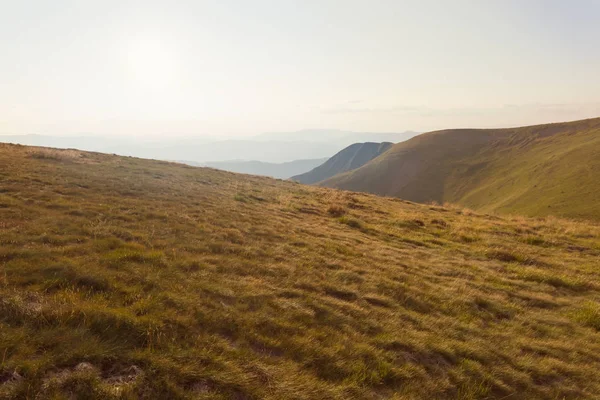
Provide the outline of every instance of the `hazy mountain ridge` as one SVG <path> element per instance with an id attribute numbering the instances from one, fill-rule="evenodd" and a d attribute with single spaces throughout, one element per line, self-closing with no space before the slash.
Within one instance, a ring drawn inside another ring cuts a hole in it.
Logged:
<path id="1" fill-rule="evenodd" d="M 380 155 L 390 148 L 394 144 L 389 142 L 377 143 L 366 142 L 368 143 L 356 143 L 349 146 L 337 153 L 321 165 L 306 173 L 294 176 L 290 179 L 307 184 L 313 184 L 325 180 L 338 174 L 358 168 L 365 164 L 374 158 Z"/>
<path id="2" fill-rule="evenodd" d="M 279 132 L 265 133 L 255 136 L 255 140 L 282 140 L 282 139 L 298 141 L 323 142 L 334 142 L 345 147 L 355 143 L 366 142 L 389 142 L 396 143 L 404 141 L 420 134 L 414 131 L 396 132 L 359 132 L 339 130 L 323 129 L 306 129 L 292 132 Z"/>
<path id="3" fill-rule="evenodd" d="M 255 175 L 265 176 L 282 179 L 287 179 L 295 175 L 309 171 L 327 161 L 328 158 L 297 160 L 281 163 L 270 163 L 258 161 L 253 161 L 237 160 L 217 162 L 197 163 L 192 163 L 192 165 L 209 167 L 232 172 Z"/>
<path id="4" fill-rule="evenodd" d="M 141 137 L 93 136 L 69 136 L 21 135 L 0 135 L 0 142 L 16 143 L 26 145 L 62 148 L 68 148 L 163 160 L 183 160 L 201 163 L 243 160 L 273 163 L 281 163 L 299 160 L 317 159 L 329 157 L 352 143 L 371 141 L 382 141 L 378 138 L 388 138 L 392 142 L 398 142 L 414 136 L 415 132 L 393 133 L 368 133 L 328 130 L 305 130 L 296 132 L 269 133 L 239 138 L 218 139 L 213 136 L 179 137 L 170 137 L 166 135 L 161 138 L 145 139 Z"/>
<path id="5" fill-rule="evenodd" d="M 582 218 L 600 218 L 600 204 L 596 196 L 600 189 L 600 118 L 587 120 L 504 129 L 456 129 L 439 131 L 423 134 L 405 142 L 394 145 L 390 150 L 360 168 L 334 177 L 322 182 L 323 186 L 375 193 L 380 195 L 393 196 L 419 202 L 453 202 L 484 211 L 510 212 L 531 215 L 559 215 Z"/>
<path id="6" fill-rule="evenodd" d="M 134 138 L 90 137 L 54 137 L 39 135 L 9 136 L 0 136 L 0 142 L 16 143 L 20 144 L 59 148 L 70 148 L 88 151 L 93 151 L 161 160 L 185 160 L 201 163 L 234 160 L 253 160 L 266 162 L 277 163 L 306 159 L 315 159 L 328 157 L 340 150 L 340 145 L 328 142 L 322 143 L 303 141 L 285 141 L 281 140 L 265 141 L 260 141 L 248 139 L 236 139 L 212 141 L 201 138 L 187 138 L 152 140 L 138 140 Z"/>

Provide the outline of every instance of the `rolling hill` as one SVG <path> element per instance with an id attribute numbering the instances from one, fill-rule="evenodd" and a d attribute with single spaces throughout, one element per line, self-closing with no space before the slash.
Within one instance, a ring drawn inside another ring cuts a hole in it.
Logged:
<path id="1" fill-rule="evenodd" d="M 309 141 L 277 139 L 273 140 L 265 140 L 261 138 L 254 138 L 219 140 L 208 137 L 168 137 L 155 140 L 145 140 L 141 138 L 125 138 L 105 136 L 59 137 L 36 135 L 0 135 L 0 142 L 17 144 L 92 151 L 161 160 L 183 160 L 200 163 L 216 162 L 234 160 L 254 160 L 271 163 L 282 163 L 295 160 L 316 159 L 329 157 L 344 147 L 334 141 L 313 142 Z"/>
<path id="2" fill-rule="evenodd" d="M 418 202 L 456 203 L 484 212 L 512 213 L 533 216 L 555 215 L 576 218 L 589 218 L 600 219 L 600 202 L 597 197 L 600 190 L 600 118 L 579 121 L 506 129 L 461 129 L 438 131 L 424 134 L 394 146 L 389 150 L 360 168 L 331 178 L 321 183 L 325 186 L 397 197 Z"/>
<path id="3" fill-rule="evenodd" d="M 252 160 L 268 163 L 283 163 L 300 160 L 328 158 L 333 154 L 353 143 L 371 141 L 384 142 L 382 141 L 398 142 L 409 139 L 418 133 L 409 131 L 397 133 L 358 132 L 320 129 L 289 132 L 266 133 L 254 136 L 234 137 L 202 135 L 192 136 L 174 134 L 155 137 L 146 137 L 142 135 L 132 137 L 111 135 L 63 136 L 39 135 L 34 134 L 24 135 L 0 135 L 0 142 L 17 144 L 99 152 L 169 161 L 178 160 L 202 164 L 220 162 L 229 163 L 233 160 Z M 294 171 L 285 178 L 306 172 L 310 169 Z M 230 164 L 231 169 L 245 166 L 234 166 Z"/>
<path id="4" fill-rule="evenodd" d="M 0 144 L 0 398 L 15 399 L 365 399 L 553 399 L 562 398 L 597 399 L 600 395 L 600 272 L 598 268 L 600 224 L 552 218 L 497 217 L 450 206 L 434 206 L 277 180 L 173 163 L 84 152 Z"/>
<path id="5" fill-rule="evenodd" d="M 232 172 L 265 176 L 282 179 L 287 179 L 295 175 L 301 174 L 311 170 L 316 167 L 324 163 L 329 158 L 315 159 L 297 160 L 281 163 L 270 163 L 258 161 L 232 161 L 212 162 L 204 163 L 205 166 Z"/>
<path id="6" fill-rule="evenodd" d="M 376 143 L 368 142 L 366 143 L 355 143 L 345 148 L 323 163 L 310 171 L 300 175 L 292 176 L 292 180 L 307 184 L 313 184 L 325 180 L 338 174 L 358 168 L 365 164 L 374 158 L 382 154 L 394 144 L 390 142 Z"/>

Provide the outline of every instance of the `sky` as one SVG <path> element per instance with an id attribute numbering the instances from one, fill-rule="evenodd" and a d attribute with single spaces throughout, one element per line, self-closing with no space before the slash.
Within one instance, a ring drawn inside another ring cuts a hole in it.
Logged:
<path id="1" fill-rule="evenodd" d="M 252 0 L 184 1 L 0 0 L 0 134 L 29 134 L 76 135 L 85 134 L 146 136 L 207 135 L 242 135 L 320 128 L 378 132 L 424 131 L 460 127 L 503 127 L 600 117 L 600 0 L 405 1 L 401 0 Z"/>

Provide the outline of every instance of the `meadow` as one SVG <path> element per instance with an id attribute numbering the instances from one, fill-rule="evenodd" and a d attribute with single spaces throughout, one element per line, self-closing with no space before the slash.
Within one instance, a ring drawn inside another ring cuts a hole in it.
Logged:
<path id="1" fill-rule="evenodd" d="M 548 217 L 533 218 L 479 213 L 449 204 L 426 204 L 178 164 L 92 153 L 0 144 L 0 399 L 125 399 L 148 398 L 189 399 L 588 399 L 600 398 L 600 224 Z"/>

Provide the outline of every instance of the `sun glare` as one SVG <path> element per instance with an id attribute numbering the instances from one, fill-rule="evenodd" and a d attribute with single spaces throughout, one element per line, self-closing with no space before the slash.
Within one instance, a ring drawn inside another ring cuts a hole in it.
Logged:
<path id="1" fill-rule="evenodd" d="M 142 40 L 132 44 L 128 52 L 128 65 L 134 81 L 143 88 L 151 90 L 163 90 L 168 88 L 173 85 L 176 78 L 176 64 L 173 52 L 166 44 L 158 40 Z"/>

